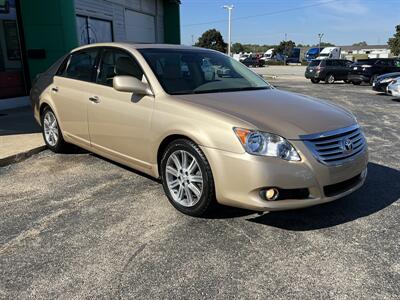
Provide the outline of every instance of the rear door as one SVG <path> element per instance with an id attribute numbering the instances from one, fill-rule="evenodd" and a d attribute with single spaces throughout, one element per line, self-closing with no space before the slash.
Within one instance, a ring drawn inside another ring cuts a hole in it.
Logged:
<path id="1" fill-rule="evenodd" d="M 87 91 L 92 84 L 93 86 L 97 56 L 99 52 L 98 48 L 90 48 L 78 51 L 71 54 L 64 65 L 59 71 L 55 77 L 51 89 L 52 97 L 54 101 L 60 124 L 64 135 L 74 140 L 75 142 L 84 146 L 90 146 L 87 115 L 88 95 Z"/>
<path id="2" fill-rule="evenodd" d="M 141 96 L 126 92 L 122 92 L 118 91 L 113 88 L 113 77 L 119 75 L 132 76 L 144 82 L 147 81 L 143 71 L 136 59 L 129 53 L 124 50 L 116 48 L 104 48 L 102 52 L 97 75 L 96 84 L 91 85 L 88 90 L 89 96 L 93 100 L 88 105 L 88 112 L 89 130 L 92 147 L 98 149 L 107 155 L 124 162 L 140 167 L 148 168 L 149 154 L 149 147 L 151 118 L 154 105 L 154 97 L 150 96 Z"/>

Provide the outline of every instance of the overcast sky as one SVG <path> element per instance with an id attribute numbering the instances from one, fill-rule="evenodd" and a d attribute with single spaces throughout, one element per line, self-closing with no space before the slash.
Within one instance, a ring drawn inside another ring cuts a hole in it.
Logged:
<path id="1" fill-rule="evenodd" d="M 227 41 L 227 12 L 221 7 L 225 4 L 234 4 L 232 19 L 232 42 L 267 44 L 276 44 L 283 40 L 286 32 L 288 38 L 298 43 L 317 44 L 317 34 L 320 32 L 324 33 L 323 41 L 331 42 L 337 45 L 350 45 L 356 42 L 365 41 L 369 44 L 386 44 L 388 38 L 394 34 L 395 26 L 400 23 L 400 0 L 253 0 L 181 0 L 181 31 L 183 44 L 192 44 L 192 36 L 195 42 L 201 34 L 208 29 L 215 28 L 223 34 L 225 41 Z"/>

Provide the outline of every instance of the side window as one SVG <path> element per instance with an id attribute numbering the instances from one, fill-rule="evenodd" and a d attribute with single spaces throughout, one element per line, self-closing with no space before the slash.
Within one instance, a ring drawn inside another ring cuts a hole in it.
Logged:
<path id="1" fill-rule="evenodd" d="M 62 72 L 60 76 L 89 82 L 92 81 L 92 77 L 96 58 L 98 51 L 97 49 L 89 49 L 87 50 L 79 51 L 79 52 L 71 54 L 66 69 Z"/>
<path id="2" fill-rule="evenodd" d="M 388 61 L 380 60 L 379 61 L 378 60 L 376 64 L 382 66 L 388 66 L 388 64 L 389 66 Z"/>
<path id="3" fill-rule="evenodd" d="M 125 75 L 132 76 L 142 81 L 144 74 L 140 66 L 129 54 L 119 50 L 113 49 L 104 49 L 102 56 L 99 71 L 97 79 L 97 83 L 108 86 L 113 86 L 113 78 L 118 75 Z"/>
<path id="4" fill-rule="evenodd" d="M 57 76 L 62 76 L 63 72 L 64 73 L 70 58 L 70 55 L 68 55 L 63 61 L 60 65 L 56 73 Z"/>
<path id="5" fill-rule="evenodd" d="M 333 65 L 331 60 L 326 60 L 325 63 L 326 66 L 332 66 Z"/>

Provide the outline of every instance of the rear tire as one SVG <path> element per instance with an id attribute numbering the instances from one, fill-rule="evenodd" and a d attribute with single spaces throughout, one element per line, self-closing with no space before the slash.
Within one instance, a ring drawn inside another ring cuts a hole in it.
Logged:
<path id="1" fill-rule="evenodd" d="M 311 81 L 312 83 L 316 84 L 320 82 L 320 81 L 321 80 L 312 78 Z"/>
<path id="2" fill-rule="evenodd" d="M 325 83 L 329 84 L 333 84 L 335 82 L 335 78 L 333 74 L 328 74 L 325 78 Z"/>
<path id="3" fill-rule="evenodd" d="M 355 85 L 359 85 L 362 83 L 359 81 L 353 81 L 352 84 Z"/>
<path id="4" fill-rule="evenodd" d="M 56 153 L 60 153 L 66 150 L 68 145 L 63 138 L 63 136 L 57 119 L 54 113 L 50 107 L 46 107 L 43 111 L 41 115 L 42 132 L 45 143 L 48 148 L 52 151 Z"/>
<path id="5" fill-rule="evenodd" d="M 215 202 L 215 192 L 214 181 L 211 168 L 204 154 L 198 146 L 192 141 L 185 139 L 179 139 L 170 143 L 167 147 L 161 159 L 160 175 L 165 193 L 169 201 L 176 209 L 185 214 L 192 216 L 202 216 L 208 213 Z"/>

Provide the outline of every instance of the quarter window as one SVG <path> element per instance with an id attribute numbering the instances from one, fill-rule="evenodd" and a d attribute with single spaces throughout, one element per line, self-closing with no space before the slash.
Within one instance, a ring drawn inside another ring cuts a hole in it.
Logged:
<path id="1" fill-rule="evenodd" d="M 94 68 L 97 55 L 98 51 L 97 49 L 89 49 L 91 50 L 80 51 L 76 53 L 71 54 L 69 59 L 68 64 L 65 70 L 61 75 L 68 78 L 91 82 L 92 81 Z"/>
<path id="2" fill-rule="evenodd" d="M 120 75 L 125 75 L 132 76 L 142 81 L 144 73 L 139 65 L 129 54 L 122 51 L 111 49 L 107 49 L 103 51 L 99 72 L 97 79 L 97 83 L 108 86 L 113 86 L 113 77 Z"/>

